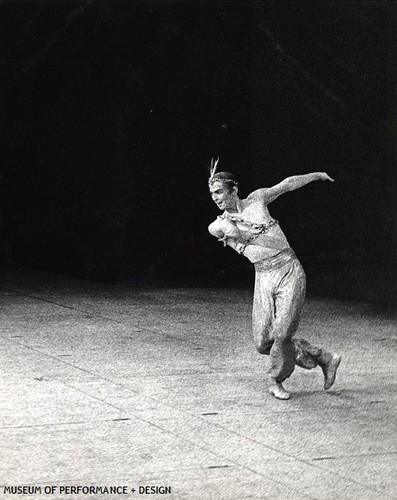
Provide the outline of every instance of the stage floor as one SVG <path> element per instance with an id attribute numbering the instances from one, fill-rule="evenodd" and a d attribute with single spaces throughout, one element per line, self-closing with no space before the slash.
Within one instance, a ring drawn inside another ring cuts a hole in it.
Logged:
<path id="1" fill-rule="evenodd" d="M 366 304 L 315 299 L 306 302 L 298 336 L 342 353 L 343 359 L 334 388 L 324 393 L 321 371 L 297 369 L 285 386 L 292 392 L 292 399 L 283 403 L 267 394 L 266 357 L 257 353 L 252 340 L 250 320 L 252 294 L 250 290 L 173 288 L 162 289 L 98 284 L 44 273 L 16 269 L 3 272 L 0 283 L 1 315 L 0 371 L 2 383 L 0 422 L 0 499 L 23 498 L 93 498 L 167 498 L 182 500 L 298 499 L 359 500 L 397 498 L 396 339 L 397 321 L 374 314 Z M 92 485 L 100 488 L 125 487 L 129 494 L 108 494 L 106 489 L 89 490 Z M 36 487 L 36 494 L 28 489 L 13 494 L 18 486 Z"/>

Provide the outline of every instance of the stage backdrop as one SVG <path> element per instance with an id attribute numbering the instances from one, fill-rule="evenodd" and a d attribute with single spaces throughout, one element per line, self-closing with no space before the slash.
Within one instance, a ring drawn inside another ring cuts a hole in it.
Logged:
<path id="1" fill-rule="evenodd" d="M 218 214 L 208 195 L 207 177 L 210 157 L 220 156 L 220 169 L 232 171 L 240 178 L 243 195 L 258 187 L 269 186 L 290 175 L 327 170 L 336 183 L 317 183 L 281 197 L 270 207 L 272 215 L 279 220 L 308 273 L 309 293 L 396 303 L 397 224 L 395 167 L 396 151 L 396 3 L 376 2 L 137 2 L 126 1 L 32 2 L 0 2 L 0 47 L 2 78 L 0 82 L 1 168 L 1 260 L 93 280 L 155 284 L 250 286 L 254 274 L 249 263 L 208 236 L 207 226 Z"/>

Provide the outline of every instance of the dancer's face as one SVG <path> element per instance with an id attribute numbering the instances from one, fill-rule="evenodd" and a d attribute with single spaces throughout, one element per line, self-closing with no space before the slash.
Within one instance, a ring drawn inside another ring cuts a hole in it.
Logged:
<path id="1" fill-rule="evenodd" d="M 224 210 L 235 209 L 237 204 L 237 188 L 234 187 L 232 191 L 229 191 L 222 181 L 216 181 L 211 184 L 209 188 L 211 196 L 213 200 L 220 210 Z"/>

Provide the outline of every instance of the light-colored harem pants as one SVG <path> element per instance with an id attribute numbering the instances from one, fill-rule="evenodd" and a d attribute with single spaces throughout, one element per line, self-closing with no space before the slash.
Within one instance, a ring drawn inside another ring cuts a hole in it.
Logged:
<path id="1" fill-rule="evenodd" d="M 304 303 L 306 288 L 306 279 L 304 271 L 293 250 L 289 247 L 274 257 L 267 259 L 255 264 L 255 287 L 253 307 L 253 330 L 256 346 L 259 353 L 270 355 L 270 367 L 269 372 L 272 378 L 281 383 L 292 374 L 296 365 L 308 369 L 312 369 L 318 365 L 322 352 L 320 348 L 313 346 L 305 340 L 293 338 L 299 324 L 300 314 Z"/>

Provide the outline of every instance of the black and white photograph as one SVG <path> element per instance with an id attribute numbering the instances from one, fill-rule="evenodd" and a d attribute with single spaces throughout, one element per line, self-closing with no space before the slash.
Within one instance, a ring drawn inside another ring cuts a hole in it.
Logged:
<path id="1" fill-rule="evenodd" d="M 397 86 L 397 1 L 169 0 L 0 0 L 0 500 L 116 500 L 125 499 L 216 500 L 385 500 L 397 498 Z"/>

